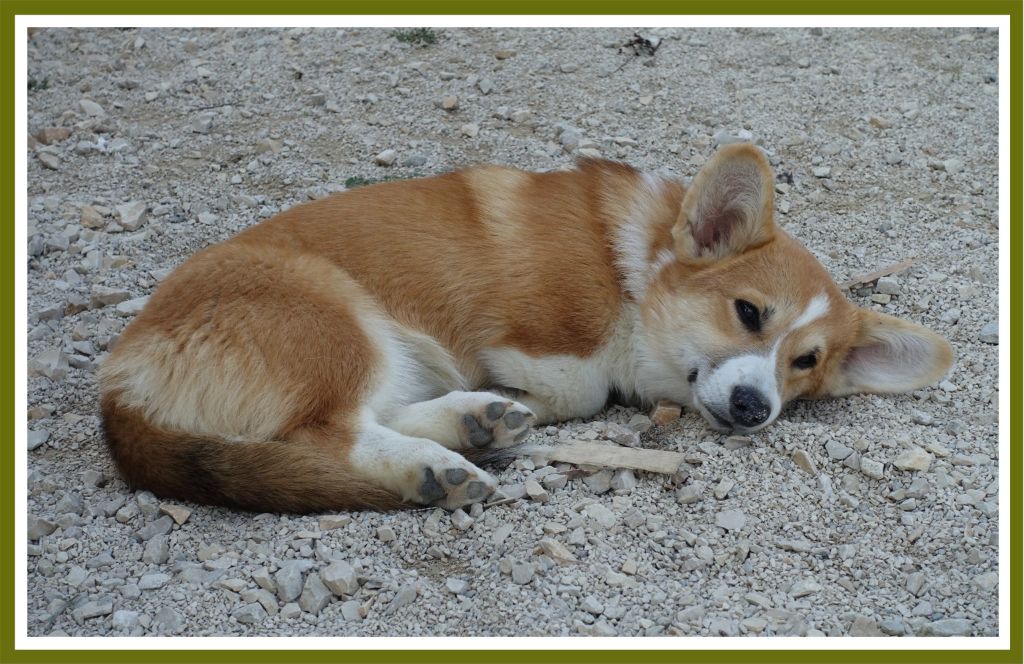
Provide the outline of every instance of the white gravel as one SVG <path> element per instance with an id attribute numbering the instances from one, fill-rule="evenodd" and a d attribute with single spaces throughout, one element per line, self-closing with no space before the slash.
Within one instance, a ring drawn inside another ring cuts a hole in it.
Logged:
<path id="1" fill-rule="evenodd" d="M 29 41 L 29 129 L 41 138 L 29 140 L 29 459 L 28 626 L 30 634 L 459 635 L 994 635 L 997 630 L 997 295 L 997 33 L 986 29 L 438 30 L 436 45 L 400 43 L 388 30 L 44 30 Z M 187 256 L 291 205 L 370 179 L 434 174 L 481 161 L 545 170 L 569 165 L 578 154 L 598 154 L 673 175 L 692 176 L 718 143 L 751 139 L 765 148 L 779 174 L 778 220 L 816 253 L 839 281 L 915 256 L 913 268 L 850 294 L 859 304 L 926 324 L 951 339 L 959 358 L 943 384 L 908 395 L 794 404 L 766 431 L 741 441 L 707 431 L 697 414 L 654 428 L 634 410 L 614 407 L 594 420 L 536 430 L 532 443 L 595 439 L 684 452 L 688 462 L 677 476 L 599 473 L 560 464 L 552 470 L 523 458 L 498 475 L 511 502 L 449 514 L 438 510 L 301 516 L 255 515 L 193 505 L 165 505 L 147 493 L 130 494 L 112 468 L 98 429 L 95 368 L 158 283 Z"/>

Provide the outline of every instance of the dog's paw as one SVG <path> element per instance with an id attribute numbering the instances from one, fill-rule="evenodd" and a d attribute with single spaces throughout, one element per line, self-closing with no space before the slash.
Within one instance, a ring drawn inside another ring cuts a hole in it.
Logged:
<path id="1" fill-rule="evenodd" d="M 418 486 L 417 497 L 421 504 L 441 507 L 451 510 L 474 503 L 481 502 L 493 493 L 497 486 L 496 480 L 487 473 L 467 461 L 458 466 L 439 468 L 424 466 L 422 470 L 422 476 Z"/>
<path id="2" fill-rule="evenodd" d="M 460 436 L 465 446 L 474 448 L 489 447 L 502 448 L 511 446 L 523 440 L 527 435 L 536 417 L 528 408 L 516 402 L 498 398 L 488 395 L 488 399 L 463 414 L 460 423 Z"/>

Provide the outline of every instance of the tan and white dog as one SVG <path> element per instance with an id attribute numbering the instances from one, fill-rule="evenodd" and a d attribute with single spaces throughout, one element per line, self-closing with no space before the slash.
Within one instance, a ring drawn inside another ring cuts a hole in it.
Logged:
<path id="1" fill-rule="evenodd" d="M 738 144 L 718 151 L 688 187 L 605 160 L 584 160 L 576 170 L 538 174 L 490 166 L 430 178 L 375 185 L 295 207 L 191 258 L 170 275 L 124 334 L 101 370 L 102 414 L 110 449 L 128 483 L 164 496 L 263 511 L 302 511 L 426 504 L 452 508 L 482 500 L 495 490 L 495 480 L 459 452 L 508 447 L 525 437 L 530 425 L 595 415 L 613 394 L 639 404 L 665 398 L 691 406 L 716 427 L 750 433 L 765 426 L 793 399 L 914 390 L 940 378 L 953 360 L 949 343 L 922 327 L 851 305 L 812 254 L 773 223 L 773 176 L 760 149 Z"/>

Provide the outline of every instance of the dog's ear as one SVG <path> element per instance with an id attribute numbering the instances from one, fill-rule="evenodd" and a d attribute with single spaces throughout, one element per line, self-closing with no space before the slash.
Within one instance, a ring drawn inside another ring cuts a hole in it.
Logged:
<path id="1" fill-rule="evenodd" d="M 856 340 L 830 378 L 825 392 L 832 396 L 841 396 L 857 393 L 899 393 L 921 388 L 939 379 L 949 368 L 953 359 L 952 348 L 946 340 L 922 326 L 865 309 L 859 309 L 860 329 Z"/>
<path id="2" fill-rule="evenodd" d="M 751 144 L 736 144 L 721 148 L 701 170 L 684 196 L 678 221 L 673 229 L 677 255 L 684 260 L 715 259 L 738 253 L 762 244 L 771 239 L 774 229 L 772 218 L 774 182 L 771 169 L 760 149 Z"/>

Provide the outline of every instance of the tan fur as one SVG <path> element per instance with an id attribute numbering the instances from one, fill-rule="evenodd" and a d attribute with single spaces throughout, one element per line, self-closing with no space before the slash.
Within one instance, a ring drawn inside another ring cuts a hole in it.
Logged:
<path id="1" fill-rule="evenodd" d="M 764 156 L 753 146 L 730 146 L 714 156 L 689 189 L 616 163 L 585 159 L 576 170 L 539 174 L 491 166 L 430 178 L 367 187 L 293 208 L 191 258 L 170 276 L 127 330 L 101 371 L 103 418 L 112 452 L 129 483 L 164 495 L 260 510 L 305 510 L 393 506 L 410 499 L 452 506 L 476 500 L 494 485 L 485 473 L 451 455 L 477 438 L 499 396 L 481 392 L 443 400 L 448 392 L 499 385 L 531 392 L 520 396 L 542 419 L 592 415 L 613 388 L 636 399 L 685 398 L 687 366 L 675 351 L 684 340 L 708 370 L 742 353 L 777 353 L 782 400 L 898 385 L 876 369 L 878 339 L 908 331 L 913 360 L 932 364 L 921 376 L 933 381 L 951 361 L 948 344 L 908 323 L 894 326 L 849 304 L 813 256 L 772 223 L 772 176 Z M 738 297 L 772 311 L 758 336 L 738 323 L 733 303 Z M 822 292 L 828 297 L 828 313 L 804 328 L 788 329 Z M 821 362 L 811 371 L 790 370 L 792 358 L 821 347 Z M 494 425 L 504 447 L 523 424 Z M 531 416 L 527 408 L 510 402 L 507 409 Z M 445 448 L 420 437 L 429 431 Z M 572 390 L 592 392 L 574 400 Z"/>

